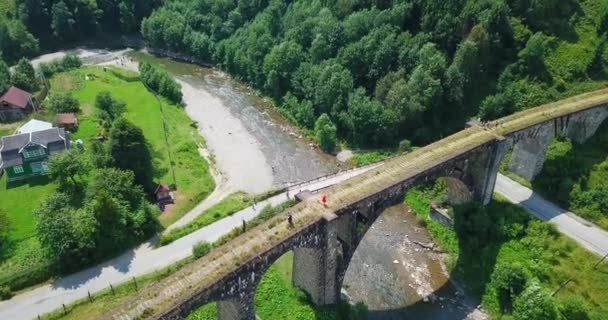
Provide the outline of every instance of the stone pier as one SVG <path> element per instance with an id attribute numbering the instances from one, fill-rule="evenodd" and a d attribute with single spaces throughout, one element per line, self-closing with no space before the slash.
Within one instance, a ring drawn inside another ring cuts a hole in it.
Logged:
<path id="1" fill-rule="evenodd" d="M 608 117 L 608 106 L 603 106 L 567 115 L 545 122 L 538 124 L 515 133 L 510 138 L 513 148 L 513 152 L 508 167 L 509 170 L 529 181 L 533 180 L 535 176 L 541 172 L 545 159 L 547 148 L 554 138 L 561 136 L 567 137 L 577 143 L 582 144 L 595 134 L 595 133 L 604 120 Z"/>

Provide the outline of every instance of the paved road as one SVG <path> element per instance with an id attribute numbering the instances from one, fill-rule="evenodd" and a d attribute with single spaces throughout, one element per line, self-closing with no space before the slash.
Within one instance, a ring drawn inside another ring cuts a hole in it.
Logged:
<path id="1" fill-rule="evenodd" d="M 608 233 L 598 227 L 566 210 L 561 208 L 546 200 L 530 189 L 521 185 L 505 176 L 499 173 L 496 184 L 495 191 L 505 197 L 510 201 L 526 209 L 536 217 L 543 220 L 555 223 L 560 231 L 576 241 L 589 250 L 603 256 L 608 253 Z"/>
<path id="2" fill-rule="evenodd" d="M 241 226 L 243 220 L 250 221 L 267 205 L 277 205 L 287 200 L 300 190 L 319 190 L 338 183 L 372 169 L 378 165 L 374 165 L 340 173 L 304 184 L 291 187 L 289 193 L 285 192 L 258 203 L 255 207 L 250 207 L 201 229 L 170 244 L 159 248 L 154 247 L 155 238 L 111 260 L 69 276 L 59 279 L 51 284 L 45 285 L 18 295 L 9 300 L 0 303 L 0 319 L 20 320 L 31 319 L 59 308 L 63 303 L 68 304 L 76 300 L 87 297 L 87 290 L 92 294 L 108 287 L 110 283 L 114 285 L 168 266 L 191 255 L 193 245 L 200 241 L 213 242 L 233 229 Z"/>

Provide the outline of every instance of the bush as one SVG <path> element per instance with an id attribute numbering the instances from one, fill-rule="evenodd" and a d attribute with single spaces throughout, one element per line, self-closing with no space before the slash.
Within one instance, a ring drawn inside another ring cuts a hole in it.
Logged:
<path id="1" fill-rule="evenodd" d="M 399 143 L 399 147 L 398 147 L 400 152 L 410 152 L 412 149 L 412 145 L 410 140 L 404 139 Z"/>
<path id="2" fill-rule="evenodd" d="M 149 89 L 157 93 L 175 103 L 181 103 L 182 97 L 181 86 L 170 76 L 168 72 L 160 68 L 144 62 L 140 64 L 139 69 L 142 81 Z"/>
<path id="3" fill-rule="evenodd" d="M 6 300 L 11 298 L 12 297 L 12 293 L 9 287 L 7 286 L 1 286 L 0 289 L 0 300 Z"/>
<path id="4" fill-rule="evenodd" d="M 496 289 L 501 303 L 509 307 L 513 299 L 523 291 L 528 280 L 528 275 L 523 267 L 518 264 L 511 264 L 503 263 L 496 266 L 492 275 L 492 283 Z"/>
<path id="5" fill-rule="evenodd" d="M 337 144 L 337 131 L 336 127 L 332 122 L 327 114 L 323 113 L 317 120 L 315 124 L 315 133 L 317 141 L 320 145 L 323 150 L 327 152 L 332 152 Z"/>
<path id="6" fill-rule="evenodd" d="M 44 76 L 48 78 L 57 73 L 64 72 L 76 69 L 82 66 L 82 61 L 77 55 L 69 54 L 60 59 L 55 59 L 47 63 L 41 63 L 39 66 L 40 71 L 44 74 Z"/>
<path id="7" fill-rule="evenodd" d="M 212 247 L 212 245 L 205 241 L 200 241 L 194 245 L 192 249 L 193 255 L 196 258 L 200 258 L 206 255 L 211 251 Z"/>
<path id="8" fill-rule="evenodd" d="M 350 319 L 355 320 L 363 320 L 368 319 L 368 306 L 360 302 L 351 307 L 349 320 Z"/>
<path id="9" fill-rule="evenodd" d="M 65 113 L 76 112 L 74 113 L 80 112 L 80 108 L 79 101 L 75 98 L 68 92 L 64 92 L 66 93 L 61 93 L 55 94 L 50 97 L 49 107 L 52 112 L 57 113 Z"/>
<path id="10" fill-rule="evenodd" d="M 513 316 L 517 320 L 536 320 L 559 319 L 557 308 L 553 299 L 541 286 L 538 280 L 535 279 L 531 281 L 529 286 L 524 290 L 522 294 L 515 299 Z"/>
<path id="11" fill-rule="evenodd" d="M 582 297 L 578 296 L 570 296 L 562 301 L 559 309 L 563 316 L 567 320 L 590 320 L 589 312 L 589 308 L 585 301 Z"/>

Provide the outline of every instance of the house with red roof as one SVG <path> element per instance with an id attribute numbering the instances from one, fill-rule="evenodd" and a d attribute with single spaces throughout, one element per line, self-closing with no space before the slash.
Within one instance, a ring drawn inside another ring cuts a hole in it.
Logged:
<path id="1" fill-rule="evenodd" d="M 16 87 L 10 87 L 7 92 L 0 97 L 0 121 L 4 122 L 17 121 L 36 110 L 36 106 L 32 98 L 32 94 Z"/>

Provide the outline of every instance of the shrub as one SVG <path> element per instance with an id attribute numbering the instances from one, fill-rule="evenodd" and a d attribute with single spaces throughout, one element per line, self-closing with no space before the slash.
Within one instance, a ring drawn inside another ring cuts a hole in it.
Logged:
<path id="1" fill-rule="evenodd" d="M 61 93 L 55 94 L 50 97 L 49 107 L 51 111 L 57 113 L 61 113 L 80 112 L 80 108 L 79 101 L 75 98 L 68 92 L 64 92 L 66 93 Z"/>
<path id="2" fill-rule="evenodd" d="M 568 297 L 561 302 L 559 309 L 563 316 L 567 320 L 590 320 L 589 312 L 589 308 L 585 301 L 582 297 L 573 295 Z"/>
<path id="3" fill-rule="evenodd" d="M 536 320 L 559 319 L 557 308 L 555 302 L 551 296 L 541 287 L 540 283 L 537 279 L 533 279 L 523 293 L 515 299 L 513 316 L 517 320 Z"/>
<path id="4" fill-rule="evenodd" d="M 193 256 L 196 258 L 200 258 L 206 255 L 211 251 L 212 247 L 212 245 L 205 241 L 200 241 L 194 245 L 192 250 L 193 252 Z"/>
<path id="5" fill-rule="evenodd" d="M 7 286 L 1 286 L 0 289 L 0 300 L 6 300 L 11 298 L 12 297 L 12 293 L 9 287 Z"/>
<path id="6" fill-rule="evenodd" d="M 69 54 L 60 59 L 55 59 L 47 63 L 41 63 L 39 66 L 40 71 L 44 74 L 44 76 L 48 78 L 57 73 L 73 70 L 78 68 L 82 66 L 82 62 L 80 58 L 73 54 Z"/>
<path id="7" fill-rule="evenodd" d="M 363 320 L 368 319 L 368 306 L 360 302 L 351 307 L 349 319 L 356 320 Z"/>
<path id="8" fill-rule="evenodd" d="M 523 267 L 518 264 L 513 264 L 503 263 L 496 266 L 492 275 L 492 283 L 496 289 L 501 303 L 502 304 L 510 307 L 512 300 L 523 291 L 528 280 L 528 275 Z"/>
<path id="9" fill-rule="evenodd" d="M 327 152 L 332 152 L 337 144 L 337 131 L 336 127 L 332 122 L 327 114 L 323 113 L 317 120 L 315 124 L 315 133 L 317 141 L 320 145 L 323 150 Z"/>
<path id="10" fill-rule="evenodd" d="M 148 88 L 175 103 L 181 103 L 182 99 L 181 86 L 170 76 L 168 72 L 161 68 L 144 62 L 140 64 L 139 69 L 142 81 Z"/>
<path id="11" fill-rule="evenodd" d="M 412 145 L 410 140 L 404 139 L 399 144 L 399 151 L 404 152 L 410 152 L 412 148 Z"/>

